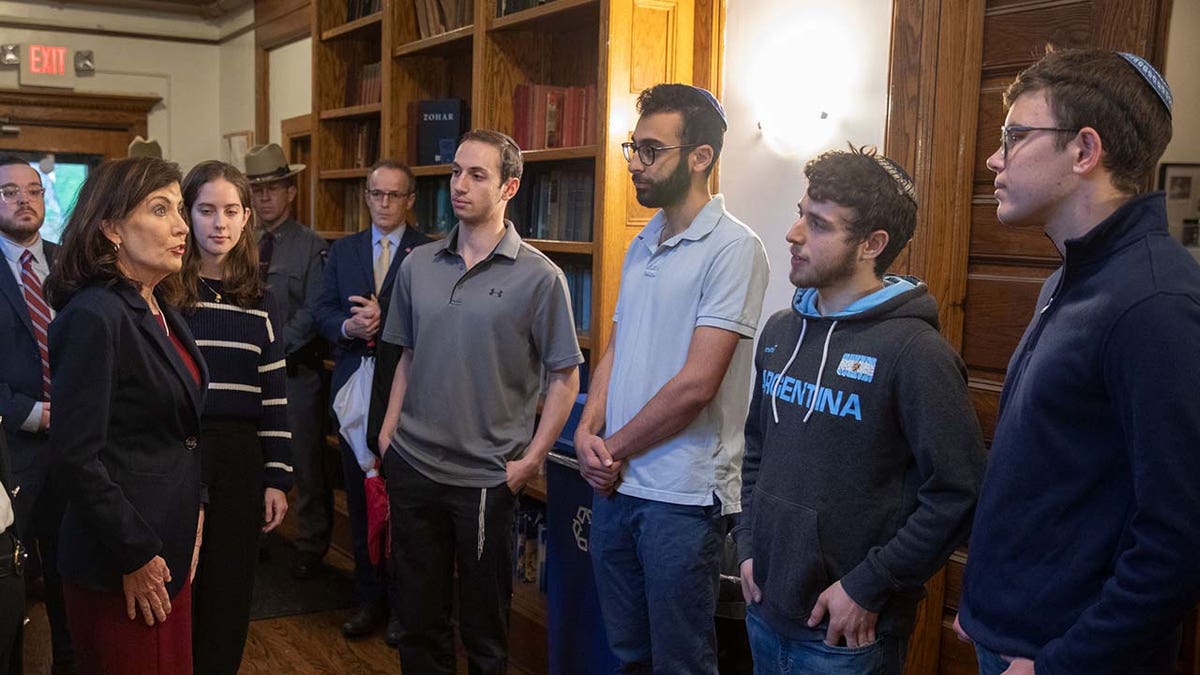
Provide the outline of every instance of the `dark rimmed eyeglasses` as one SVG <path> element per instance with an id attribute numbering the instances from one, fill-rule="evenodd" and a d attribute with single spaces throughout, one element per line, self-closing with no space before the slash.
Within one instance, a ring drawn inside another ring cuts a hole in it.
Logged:
<path id="1" fill-rule="evenodd" d="M 699 143 L 669 146 L 654 146 L 646 144 L 639 144 L 632 142 L 626 142 L 621 144 L 622 153 L 626 161 L 631 162 L 634 155 L 636 155 L 643 166 L 649 166 L 653 164 L 656 158 L 658 152 L 674 149 L 679 149 L 697 147 Z"/>
<path id="2" fill-rule="evenodd" d="M 1036 127 L 1021 125 L 1008 125 L 1001 128 L 1001 144 L 1003 160 L 1007 163 L 1009 153 L 1012 147 L 1024 139 L 1027 134 L 1034 132 L 1045 131 L 1059 133 L 1069 133 L 1074 134 L 1079 132 L 1081 128 Z"/>

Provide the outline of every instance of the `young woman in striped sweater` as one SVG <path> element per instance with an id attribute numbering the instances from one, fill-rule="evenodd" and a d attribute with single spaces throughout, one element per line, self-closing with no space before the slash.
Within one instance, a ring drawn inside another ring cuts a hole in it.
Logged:
<path id="1" fill-rule="evenodd" d="M 286 414 L 285 359 L 271 296 L 258 277 L 258 255 L 253 234 L 249 182 L 237 168 L 222 162 L 208 161 L 198 164 L 185 177 L 181 190 L 192 230 L 181 273 L 182 296 L 175 304 L 182 308 L 212 376 L 204 406 L 200 444 L 204 483 L 208 492 L 205 527 L 193 599 L 193 657 L 195 672 L 209 675 L 236 674 L 240 663 L 247 634 L 260 531 L 267 532 L 279 525 L 287 509 L 286 493 L 292 483 L 290 435 Z"/>

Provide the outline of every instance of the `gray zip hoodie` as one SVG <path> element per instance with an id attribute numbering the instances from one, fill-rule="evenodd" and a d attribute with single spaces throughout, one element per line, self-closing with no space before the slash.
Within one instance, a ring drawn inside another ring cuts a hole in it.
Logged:
<path id="1" fill-rule="evenodd" d="M 745 428 L 742 509 L 734 534 L 740 560 L 754 559 L 754 578 L 763 594 L 757 612 L 776 632 L 794 639 L 823 638 L 829 619 L 812 630 L 805 625 L 819 594 L 839 579 L 854 602 L 879 615 L 877 634 L 908 637 L 924 585 L 967 534 L 985 462 L 980 429 L 967 393 L 965 364 L 937 331 L 937 309 L 923 282 L 888 275 L 885 287 L 830 317 L 816 312 L 816 290 L 798 289 L 791 308 L 775 313 L 763 329 L 756 351 L 756 383 Z"/>

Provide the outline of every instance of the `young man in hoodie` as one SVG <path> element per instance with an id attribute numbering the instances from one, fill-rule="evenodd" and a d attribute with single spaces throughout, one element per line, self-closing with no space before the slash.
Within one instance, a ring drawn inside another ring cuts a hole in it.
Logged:
<path id="1" fill-rule="evenodd" d="M 624 263 L 611 340 L 593 372 L 588 399 L 574 439 L 583 475 L 595 489 L 589 546 L 609 645 L 625 673 L 716 674 L 715 609 L 726 514 L 739 511 L 738 469 L 742 447 L 740 429 L 748 392 L 752 345 L 769 272 L 764 247 L 756 234 L 726 211 L 722 197 L 709 194 L 708 178 L 721 151 L 726 124 L 723 109 L 710 92 L 686 84 L 661 84 L 643 91 L 636 102 L 640 116 L 631 139 L 623 148 L 638 202 L 659 210 L 630 245 Z"/>
<path id="2" fill-rule="evenodd" d="M 884 274 L 914 233 L 917 206 L 912 182 L 898 165 L 870 149 L 826 152 L 804 167 L 809 186 L 798 206 L 799 217 L 787 234 L 791 255 L 790 280 L 797 288 L 791 307 L 773 314 L 760 335 L 756 356 L 757 378 L 745 427 L 746 450 L 742 470 L 742 511 L 735 531 L 755 674 L 790 672 L 900 675 L 924 582 L 938 570 L 966 534 L 983 469 L 983 449 L 979 426 L 968 397 L 964 363 L 938 332 L 936 304 L 921 281 Z"/>
<path id="3" fill-rule="evenodd" d="M 1140 56 L 1099 50 L 1054 51 L 1020 74 L 1004 95 L 1008 111 L 999 149 L 986 160 L 995 177 L 998 219 L 1008 226 L 1041 228 L 1062 255 L 1062 266 L 1045 281 L 1033 318 L 1009 363 L 988 467 L 975 519 L 959 614 L 963 636 L 974 640 L 982 674 L 1171 674 L 1179 652 L 1181 622 L 1200 597 L 1200 351 L 1200 266 L 1169 233 L 1163 192 L 1141 193 L 1172 135 L 1171 93 L 1161 75 Z"/>

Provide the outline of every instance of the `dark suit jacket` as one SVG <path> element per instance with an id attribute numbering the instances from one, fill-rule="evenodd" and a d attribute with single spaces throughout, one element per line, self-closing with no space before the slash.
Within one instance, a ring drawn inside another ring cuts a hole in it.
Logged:
<path id="1" fill-rule="evenodd" d="M 201 498 L 200 458 L 196 449 L 208 373 L 186 323 L 173 309 L 163 307 L 169 330 L 185 347 L 201 371 L 201 383 L 195 383 L 184 362 L 137 291 L 125 285 L 87 287 L 74 295 L 50 327 L 50 349 L 54 395 L 50 442 L 61 458 L 62 479 L 70 502 L 60 533 L 59 571 L 64 579 L 92 589 L 121 591 L 122 575 L 135 571 L 157 555 L 164 557 L 172 575 L 167 591 L 175 596 L 188 578 Z"/>
<path id="2" fill-rule="evenodd" d="M 31 516 L 30 510 L 44 481 L 49 464 L 49 458 L 45 434 L 22 431 L 20 427 L 29 415 L 33 407 L 42 397 L 42 368 L 33 327 L 21 289 L 6 265 L 0 272 L 0 341 L 0 352 L 0 413 L 3 417 L 3 427 L 10 451 L 10 461 L 14 484 L 7 486 L 11 489 L 21 488 L 13 506 L 18 515 L 18 522 L 24 527 Z M 54 244 L 43 242 L 47 263 L 52 264 L 59 247 Z"/>
<path id="3" fill-rule="evenodd" d="M 372 354 L 376 355 L 376 369 L 367 439 L 373 440 L 377 435 L 386 407 L 386 400 L 399 355 L 399 350 L 378 340 L 373 348 L 365 340 L 342 338 L 341 324 L 351 316 L 349 297 L 354 294 L 366 297 L 374 293 L 374 252 L 372 242 L 372 227 L 336 241 L 331 248 L 327 257 L 322 288 L 314 307 L 318 332 L 334 346 L 335 365 L 331 380 L 330 401 L 358 367 L 362 356 Z M 396 273 L 402 261 L 414 247 L 427 243 L 432 239 L 408 226 L 393 257 L 378 296 L 383 318 L 387 317 Z"/>

